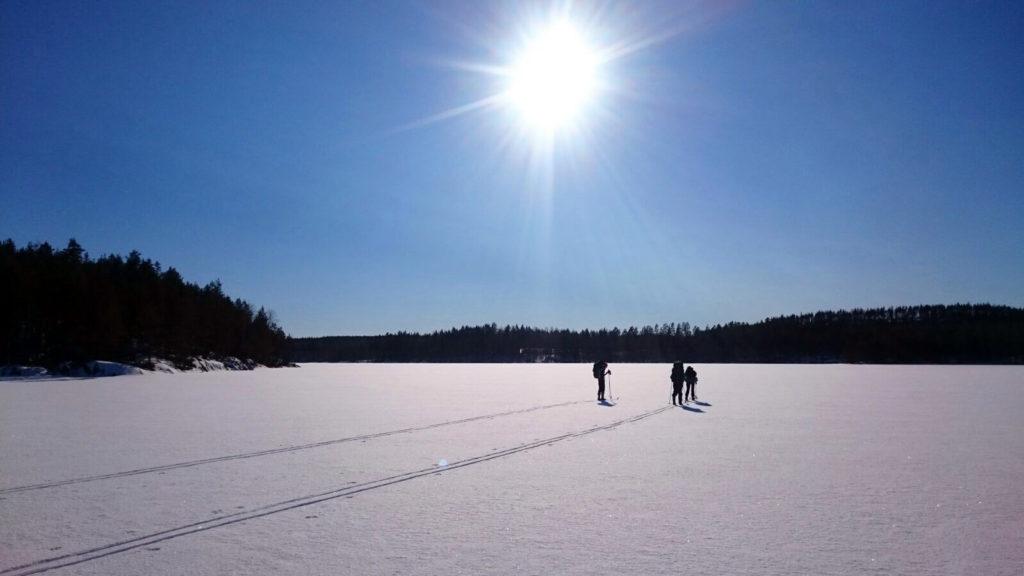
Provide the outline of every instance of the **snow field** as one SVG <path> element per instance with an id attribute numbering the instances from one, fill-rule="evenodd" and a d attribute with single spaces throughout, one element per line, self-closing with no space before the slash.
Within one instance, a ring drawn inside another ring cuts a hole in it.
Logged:
<path id="1" fill-rule="evenodd" d="M 0 383 L 0 573 L 134 574 L 138 573 L 435 574 L 439 573 L 694 574 L 1021 574 L 1024 563 L 1024 500 L 1018 487 L 1024 475 L 1024 370 L 1011 367 L 938 367 L 697 365 L 702 414 L 669 406 L 668 365 L 613 365 L 613 390 L 622 400 L 614 407 L 596 406 L 588 365 L 307 365 L 300 369 Z M 163 470 L 31 489 L 23 487 L 158 466 Z M 641 420 L 587 432 L 667 407 Z M 357 437 L 409 428 L 420 429 L 369 438 Z M 182 466 L 176 465 L 224 456 L 232 459 Z"/>

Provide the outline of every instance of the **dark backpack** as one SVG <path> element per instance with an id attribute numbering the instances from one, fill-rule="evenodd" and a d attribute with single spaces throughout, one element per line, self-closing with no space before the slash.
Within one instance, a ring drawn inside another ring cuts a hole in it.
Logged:
<path id="1" fill-rule="evenodd" d="M 594 363 L 593 368 L 593 375 L 596 379 L 604 375 L 607 365 L 604 361 L 599 361 Z"/>
<path id="2" fill-rule="evenodd" d="M 685 376 L 685 372 L 682 362 L 673 364 L 673 366 L 670 378 L 673 384 L 683 384 Z"/>

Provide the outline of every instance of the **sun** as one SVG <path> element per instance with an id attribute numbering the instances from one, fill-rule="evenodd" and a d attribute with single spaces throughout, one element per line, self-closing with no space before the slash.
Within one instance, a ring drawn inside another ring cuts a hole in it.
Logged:
<path id="1" fill-rule="evenodd" d="M 625 57 L 658 41 L 638 32 L 630 33 L 617 29 L 606 11 L 579 7 L 564 0 L 553 0 L 550 9 L 523 8 L 517 3 L 496 28 L 511 33 L 505 38 L 474 38 L 483 44 L 493 59 L 481 60 L 451 59 L 442 63 L 465 74 L 475 76 L 480 82 L 474 84 L 476 97 L 395 128 L 393 132 L 402 132 L 468 116 L 488 114 L 481 125 L 494 130 L 499 136 L 496 149 L 515 154 L 522 153 L 531 163 L 551 165 L 555 155 L 577 159 L 588 153 L 594 140 L 607 137 L 621 126 L 623 117 L 618 110 L 635 91 L 626 89 L 630 70 L 621 62 Z"/>
<path id="2" fill-rule="evenodd" d="M 515 109 L 530 129 L 548 134 L 572 127 L 581 121 L 597 96 L 600 86 L 598 74 L 600 66 L 598 53 L 588 43 L 582 32 L 569 21 L 562 20 L 551 23 L 527 38 L 508 70 L 506 96 L 511 107 Z"/>

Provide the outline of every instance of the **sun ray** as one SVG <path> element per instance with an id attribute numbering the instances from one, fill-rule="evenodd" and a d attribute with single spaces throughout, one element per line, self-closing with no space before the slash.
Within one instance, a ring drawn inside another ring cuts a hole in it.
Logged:
<path id="1" fill-rule="evenodd" d="M 423 127 L 447 120 L 489 107 L 495 107 L 506 98 L 504 94 L 494 94 L 478 100 L 459 106 L 416 120 L 395 128 L 388 132 L 392 134 L 399 133 Z"/>

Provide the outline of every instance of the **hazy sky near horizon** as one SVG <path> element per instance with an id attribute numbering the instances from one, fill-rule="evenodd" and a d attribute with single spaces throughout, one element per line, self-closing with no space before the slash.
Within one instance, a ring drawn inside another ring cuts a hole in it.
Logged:
<path id="1" fill-rule="evenodd" d="M 508 66 L 528 28 L 542 20 L 551 3 L 482 2 L 8 2 L 0 3 L 0 237 L 62 245 L 73 236 L 94 256 L 138 250 L 198 283 L 220 278 L 229 294 L 269 307 L 291 335 L 365 334 L 490 322 L 578 328 L 685 321 L 701 325 L 822 309 L 978 301 L 1024 306 L 1024 4 L 1017 2 L 574 2 L 571 14 L 592 45 L 634 47 L 601 68 L 605 88 L 574 131 L 545 149 L 524 133 L 515 111 L 484 106 L 449 117 L 436 116 L 493 95 L 500 81 L 470 65 Z"/>

